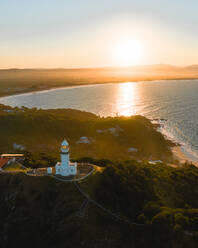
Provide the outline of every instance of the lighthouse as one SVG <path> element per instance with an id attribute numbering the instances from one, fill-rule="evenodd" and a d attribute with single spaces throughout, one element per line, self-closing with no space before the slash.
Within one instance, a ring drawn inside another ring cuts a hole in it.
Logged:
<path id="1" fill-rule="evenodd" d="M 61 161 L 62 162 L 58 162 L 55 167 L 56 173 L 58 175 L 65 176 L 76 175 L 77 173 L 77 163 L 74 163 L 70 162 L 69 155 L 69 145 L 65 138 L 61 145 L 60 153 Z"/>
<path id="2" fill-rule="evenodd" d="M 60 152 L 61 159 L 61 163 L 63 167 L 68 168 L 69 164 L 69 145 L 67 141 L 65 140 L 64 140 L 61 145 L 61 154 Z"/>

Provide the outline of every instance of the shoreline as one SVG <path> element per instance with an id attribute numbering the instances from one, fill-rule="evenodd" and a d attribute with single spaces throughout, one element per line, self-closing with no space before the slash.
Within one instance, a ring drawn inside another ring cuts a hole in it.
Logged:
<path id="1" fill-rule="evenodd" d="M 88 83 L 70 84 L 65 86 L 61 86 L 49 87 L 41 89 L 38 89 L 27 91 L 16 93 L 11 94 L 7 94 L 3 96 L 0 96 L 0 99 L 5 98 L 13 97 L 14 96 L 27 95 L 32 94 L 41 93 L 58 90 L 70 88 L 91 87 L 99 85 L 111 84 L 120 83 L 128 83 L 124 81 L 117 81 L 115 82 L 110 82 L 102 83 L 98 82 L 94 83 Z M 175 146 L 171 148 L 172 154 L 173 152 L 173 157 L 174 159 L 179 161 L 180 164 L 184 164 L 186 162 L 191 163 L 197 167 L 198 167 L 198 161 L 194 157 L 193 159 L 193 154 L 189 154 L 183 149 L 185 149 L 177 140 L 173 140 L 173 137 L 168 137 L 168 135 L 161 130 L 159 130 L 162 134 L 164 136 L 175 143 Z M 198 80 L 198 78 L 189 79 L 185 78 L 183 79 L 169 79 L 163 80 L 165 79 L 157 80 L 156 79 L 150 80 L 137 80 L 131 81 L 129 82 L 134 83 L 149 82 L 162 81 L 160 82 L 173 80 L 177 81 L 194 80 Z"/>
<path id="2" fill-rule="evenodd" d="M 132 83 L 151 82 L 158 82 L 171 81 L 171 80 L 176 81 L 196 80 L 198 80 L 198 76 L 197 78 L 175 78 L 159 79 L 135 80 L 129 80 L 125 81 L 123 80 L 119 81 L 119 80 L 111 82 L 92 82 L 94 83 L 81 82 L 74 84 L 73 83 L 63 86 L 51 86 L 41 89 L 24 89 L 24 91 L 14 92 L 8 92 L 4 94 L 0 94 L 0 98 L 10 97 L 15 96 L 27 94 L 39 93 L 51 91 L 60 89 L 73 88 L 83 87 L 101 85 L 111 84 L 128 83 Z"/>
<path id="3" fill-rule="evenodd" d="M 163 125 L 163 128 L 160 123 L 159 125 L 160 125 L 159 131 L 166 139 L 171 141 L 172 143 L 173 141 L 174 146 L 170 147 L 171 151 L 172 151 L 173 157 L 174 160 L 178 160 L 180 165 L 178 165 L 171 163 L 171 166 L 175 167 L 179 167 L 182 163 L 183 164 L 187 162 L 187 163 L 195 165 L 197 168 L 198 166 L 198 159 L 194 156 L 192 152 L 190 152 L 185 149 L 185 145 L 184 145 L 168 132 L 166 130 Z"/>
<path id="4" fill-rule="evenodd" d="M 177 146 L 179 145 L 175 146 L 171 149 L 173 154 L 174 158 L 177 160 L 182 164 L 187 163 L 185 162 L 192 164 L 197 167 L 198 167 L 198 161 L 197 161 L 191 157 L 186 154 L 185 154 L 184 150 L 183 150 L 181 145 Z"/>
<path id="5" fill-rule="evenodd" d="M 35 90 L 27 91 L 19 93 L 15 93 L 7 95 L 1 96 L 0 95 L 0 99 L 5 98 L 16 96 L 25 95 L 40 93 L 50 92 L 51 91 L 64 89 L 77 88 L 83 87 L 94 86 L 101 84 L 103 83 L 96 83 L 94 84 L 86 84 L 72 85 L 56 87 L 51 87 L 44 89 Z M 107 84 L 114 84 L 112 83 L 104 83 Z"/>

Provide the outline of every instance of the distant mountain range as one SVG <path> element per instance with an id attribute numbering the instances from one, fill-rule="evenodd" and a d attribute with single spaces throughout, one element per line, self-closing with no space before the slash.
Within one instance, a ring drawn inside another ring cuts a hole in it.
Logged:
<path id="1" fill-rule="evenodd" d="M 107 67 L 96 67 L 74 68 L 16 68 L 0 69 L 0 73 L 2 71 L 38 71 L 46 71 L 44 70 L 51 71 L 61 71 L 70 70 L 68 71 L 75 70 L 110 70 L 114 69 L 119 70 L 142 70 L 146 69 L 153 70 L 174 70 L 172 71 L 179 70 L 198 70 L 198 65 L 180 66 L 171 65 L 167 64 L 155 64 L 151 65 L 142 65 L 123 67 L 115 67 L 111 66 Z"/>
<path id="2" fill-rule="evenodd" d="M 13 68 L 9 69 L 0 69 L 0 96 L 23 93 L 33 91 L 44 90 L 57 87 L 77 86 L 78 85 L 105 83 L 130 82 L 144 81 L 161 80 L 167 80 L 198 79 L 198 65 L 192 65 L 183 67 L 179 66 L 175 66 L 163 64 L 159 64 L 155 65 L 147 65 L 127 67 L 114 67 L 92 68 L 70 68 L 66 69 L 62 68 L 46 69 L 47 68 L 33 69 L 30 68 L 24 69 Z"/>

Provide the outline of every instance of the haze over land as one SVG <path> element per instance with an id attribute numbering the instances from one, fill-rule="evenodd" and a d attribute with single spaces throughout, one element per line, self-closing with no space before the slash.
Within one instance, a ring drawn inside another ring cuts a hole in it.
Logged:
<path id="1" fill-rule="evenodd" d="M 198 65 L 194 65 L 185 67 L 180 67 L 168 65 L 148 65 L 146 66 L 120 67 L 114 67 L 74 69 L 8 69 L 0 70 L 0 96 L 22 93 L 26 92 L 42 90 L 51 88 L 56 87 L 62 87 L 88 84 L 107 83 L 138 81 L 163 80 L 168 79 L 194 79 L 198 78 Z"/>

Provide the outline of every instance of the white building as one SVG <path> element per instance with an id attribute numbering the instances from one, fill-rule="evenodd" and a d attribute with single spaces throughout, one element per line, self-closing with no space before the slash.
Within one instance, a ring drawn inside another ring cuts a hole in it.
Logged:
<path id="1" fill-rule="evenodd" d="M 55 166 L 55 170 L 57 175 L 68 176 L 72 175 L 76 175 L 77 173 L 77 163 L 71 163 L 69 159 L 69 145 L 67 141 L 65 140 L 64 140 L 61 145 L 61 154 L 60 152 L 61 158 L 61 162 L 58 162 Z"/>
<path id="2" fill-rule="evenodd" d="M 47 174 L 52 174 L 52 167 L 48 167 L 47 170 Z"/>

